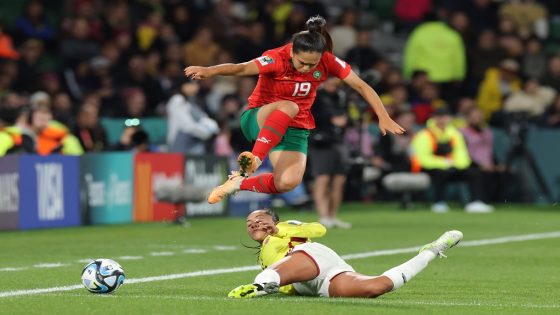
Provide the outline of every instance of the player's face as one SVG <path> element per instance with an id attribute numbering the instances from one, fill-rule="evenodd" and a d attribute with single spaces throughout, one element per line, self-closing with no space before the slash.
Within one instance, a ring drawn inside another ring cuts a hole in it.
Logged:
<path id="1" fill-rule="evenodd" d="M 317 66 L 321 59 L 322 54 L 318 52 L 304 52 L 302 51 L 297 53 L 291 52 L 292 65 L 297 71 L 302 73 L 306 73 L 312 70 Z"/>
<path id="2" fill-rule="evenodd" d="M 269 234 L 267 231 L 266 226 L 275 225 L 271 216 L 264 211 L 258 210 L 251 213 L 247 218 L 247 231 L 250 237 L 254 240 L 258 242 L 262 242 Z"/>

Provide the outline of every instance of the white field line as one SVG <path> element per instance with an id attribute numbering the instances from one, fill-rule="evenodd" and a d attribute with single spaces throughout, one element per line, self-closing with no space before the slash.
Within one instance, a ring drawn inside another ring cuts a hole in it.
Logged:
<path id="1" fill-rule="evenodd" d="M 250 271 L 259 270 L 260 266 L 243 266 L 241 267 L 229 268 L 205 270 L 176 274 L 130 279 L 126 280 L 126 284 L 171 280 L 185 278 L 214 275 Z M 498 238 L 469 241 L 462 242 L 459 246 L 469 247 L 525 241 L 553 238 L 560 238 L 560 231 L 552 232 L 502 237 Z M 0 298 L 7 297 L 32 295 L 46 293 L 76 290 L 82 288 L 82 285 L 73 285 L 69 286 L 57 287 L 38 289 L 20 290 L 0 292 Z M 399 249 L 383 250 L 352 254 L 341 256 L 347 260 L 378 256 L 384 256 L 414 252 L 420 247 L 418 246 Z M 552 307 L 557 308 L 560 306 L 555 304 Z M 433 304 L 436 305 L 448 305 L 446 304 Z M 478 305 L 476 304 L 464 304 L 467 305 Z"/>

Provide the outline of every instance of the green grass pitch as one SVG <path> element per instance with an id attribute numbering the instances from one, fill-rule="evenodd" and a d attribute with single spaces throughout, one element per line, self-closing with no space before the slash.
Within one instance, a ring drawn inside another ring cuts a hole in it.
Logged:
<path id="1" fill-rule="evenodd" d="M 342 255 L 371 252 L 370 257 L 349 259 L 349 263 L 359 272 L 375 276 L 413 256 L 412 252 L 395 253 L 378 251 L 410 248 L 430 242 L 447 229 L 461 229 L 465 234 L 464 245 L 450 250 L 447 259 L 437 259 L 423 272 L 399 290 L 376 299 L 318 298 L 275 295 L 251 300 L 226 299 L 227 292 L 236 286 L 251 282 L 258 270 L 232 272 L 231 268 L 256 266 L 255 250 L 244 248 L 241 244 L 254 245 L 245 232 L 245 220 L 241 218 L 206 218 L 194 219 L 190 228 L 164 223 L 153 223 L 113 226 L 99 226 L 18 232 L 0 232 L 0 314 L 306 314 L 560 314 L 560 206 L 501 206 L 492 214 L 466 214 L 458 209 L 446 214 L 434 214 L 421 207 L 411 211 L 401 211 L 391 204 L 344 204 L 340 217 L 354 224 L 351 230 L 330 230 L 325 237 L 316 240 L 329 246 Z M 80 273 L 87 259 L 112 257 L 125 268 L 127 282 L 113 295 L 94 295 L 80 288 L 36 294 L 35 290 L 80 285 Z M 314 213 L 280 211 L 281 219 L 316 220 Z M 533 235 L 533 240 L 525 236 L 520 240 L 511 236 Z M 474 243 L 478 240 L 489 240 L 494 244 Z M 208 271 L 215 274 L 202 274 L 197 271 Z"/>

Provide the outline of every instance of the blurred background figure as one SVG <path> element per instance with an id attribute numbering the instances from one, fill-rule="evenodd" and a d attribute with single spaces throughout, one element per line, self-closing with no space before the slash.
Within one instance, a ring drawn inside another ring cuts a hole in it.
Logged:
<path id="1" fill-rule="evenodd" d="M 167 104 L 168 125 L 167 142 L 170 152 L 179 152 L 189 154 L 202 155 L 208 153 L 208 146 L 212 137 L 218 134 L 219 128 L 216 121 L 208 117 L 208 115 L 200 105 L 197 96 L 200 87 L 198 82 L 186 79 L 182 81 L 176 94 L 172 96 Z"/>
<path id="2" fill-rule="evenodd" d="M 41 155 L 46 155 L 54 153 L 58 153 L 72 155 L 80 155 L 84 153 L 84 151 L 78 139 L 69 131 L 68 127 L 54 120 L 50 108 L 44 104 L 38 103 L 32 106 L 30 117 L 30 128 L 34 134 L 36 141 L 37 153 Z"/>
<path id="3" fill-rule="evenodd" d="M 422 171 L 430 175 L 435 197 L 432 207 L 432 211 L 438 213 L 449 212 L 446 195 L 448 183 L 452 181 L 466 181 L 469 185 L 470 201 L 465 207 L 466 212 L 479 213 L 493 212 L 493 207 L 483 202 L 483 190 L 482 175 L 479 170 L 471 165 L 471 160 L 462 134 L 451 124 L 452 116 L 447 108 L 440 108 L 434 112 L 433 116 L 427 123 L 427 127 L 416 134 L 412 142 L 413 158 L 413 170 Z"/>
<path id="4" fill-rule="evenodd" d="M 472 163 L 472 167 L 475 167 L 481 170 L 483 175 L 483 189 L 484 195 L 483 200 L 486 202 L 496 202 L 501 200 L 503 196 L 503 189 L 505 185 L 505 178 L 506 166 L 496 162 L 496 158 L 494 152 L 494 137 L 492 129 L 489 129 L 484 119 L 484 114 L 481 109 L 474 107 L 467 114 L 467 126 L 461 129 L 461 133 L 463 134 Z"/>
<path id="5" fill-rule="evenodd" d="M 337 78 L 328 78 L 318 92 L 312 111 L 317 127 L 311 132 L 309 144 L 309 154 L 308 159 L 312 176 L 314 177 L 313 186 L 313 200 L 319 216 L 319 222 L 328 228 L 338 227 L 343 228 L 350 228 L 351 224 L 337 218 L 337 213 L 343 198 L 345 184 L 350 165 L 350 152 L 344 141 L 344 133 L 348 120 L 345 103 L 345 93 L 340 89 L 341 81 Z"/>
<path id="6" fill-rule="evenodd" d="M 90 103 L 84 103 L 79 110 L 76 121 L 76 125 L 73 130 L 73 132 L 86 152 L 97 152 L 106 150 L 108 145 L 107 140 L 106 131 L 100 123 L 99 118 L 98 108 L 94 105 Z"/>

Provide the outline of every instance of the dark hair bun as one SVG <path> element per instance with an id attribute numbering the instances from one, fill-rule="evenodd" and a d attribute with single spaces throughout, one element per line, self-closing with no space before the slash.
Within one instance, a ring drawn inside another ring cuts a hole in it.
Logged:
<path id="1" fill-rule="evenodd" d="M 320 33 L 322 28 L 326 26 L 326 20 L 321 16 L 320 15 L 316 15 L 316 16 L 311 17 L 307 20 L 306 24 L 307 28 L 310 32 L 316 32 Z"/>

